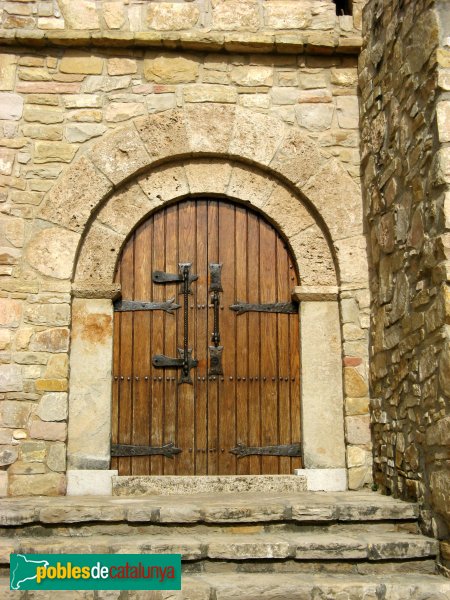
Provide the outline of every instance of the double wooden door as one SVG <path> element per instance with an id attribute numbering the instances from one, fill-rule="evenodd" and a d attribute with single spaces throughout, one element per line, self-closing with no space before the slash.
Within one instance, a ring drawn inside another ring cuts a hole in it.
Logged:
<path id="1" fill-rule="evenodd" d="M 163 208 L 138 227 L 125 245 L 116 276 L 122 287 L 122 300 L 115 304 L 112 431 L 112 466 L 122 475 L 286 474 L 301 466 L 300 441 L 299 322 L 297 307 L 290 303 L 290 292 L 298 281 L 295 265 L 284 242 L 275 229 L 259 215 L 243 206 L 220 200 L 191 199 Z"/>

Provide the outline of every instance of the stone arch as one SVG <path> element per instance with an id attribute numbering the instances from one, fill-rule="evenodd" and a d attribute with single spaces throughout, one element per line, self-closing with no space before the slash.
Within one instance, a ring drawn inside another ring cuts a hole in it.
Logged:
<path id="1" fill-rule="evenodd" d="M 342 471 L 345 467 L 341 333 L 337 290 L 365 289 L 367 285 L 367 266 L 362 228 L 362 206 L 359 188 L 338 162 L 320 150 L 315 142 L 295 128 L 274 117 L 227 105 L 204 104 L 185 107 L 138 119 L 104 137 L 69 166 L 45 198 L 38 232 L 31 243 L 27 261 L 45 276 L 67 279 L 70 271 L 74 298 L 72 324 L 68 460 L 70 469 L 109 469 L 112 333 L 112 307 L 114 267 L 125 240 L 135 226 L 158 207 L 194 194 L 222 195 L 241 202 L 248 202 L 267 216 L 287 238 L 299 265 L 303 284 L 308 288 L 300 292 L 302 337 L 302 395 L 304 460 L 306 469 Z M 52 241 L 52 251 L 65 253 L 67 267 L 45 272 L 33 260 L 42 252 L 48 252 L 49 236 Z"/>
<path id="2" fill-rule="evenodd" d="M 321 151 L 315 142 L 297 129 L 286 125 L 281 119 L 242 108 L 216 104 L 190 106 L 136 119 L 125 127 L 114 131 L 96 143 L 67 169 L 46 196 L 41 214 L 41 219 L 66 229 L 73 248 L 83 236 L 108 197 L 115 191 L 143 173 L 159 168 L 165 163 L 192 157 L 220 157 L 245 163 L 267 173 L 283 182 L 303 199 L 311 212 L 321 224 L 335 254 L 340 283 L 348 286 L 367 285 L 367 265 L 364 254 L 365 242 L 362 231 L 362 209 L 360 191 L 355 182 L 337 161 Z M 60 245 L 65 245 L 61 235 Z"/>

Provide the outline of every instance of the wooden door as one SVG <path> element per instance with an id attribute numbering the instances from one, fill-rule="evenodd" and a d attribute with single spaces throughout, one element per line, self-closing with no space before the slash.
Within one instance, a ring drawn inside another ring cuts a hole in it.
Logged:
<path id="1" fill-rule="evenodd" d="M 116 276 L 122 287 L 122 301 L 115 304 L 114 331 L 112 466 L 122 475 L 288 474 L 301 467 L 299 452 L 300 437 L 299 320 L 296 307 L 290 304 L 290 291 L 298 282 L 295 265 L 285 244 L 275 229 L 258 214 L 242 206 L 226 201 L 200 199 L 180 202 L 159 211 L 138 227 L 125 245 Z M 192 383 L 178 383 L 182 369 L 154 366 L 153 362 L 156 355 L 178 358 L 182 355 L 186 319 L 188 344 L 198 365 L 188 370 Z M 191 293 L 185 311 L 182 282 L 156 283 L 154 272 L 159 271 L 180 277 L 180 263 L 192 263 L 190 274 L 199 277 L 190 283 Z M 219 301 L 217 310 L 212 302 L 210 264 L 221 264 L 221 292 L 214 292 Z M 210 347 L 222 347 L 222 375 L 211 374 Z M 170 312 L 148 305 L 172 300 L 179 307 Z M 221 344 L 211 342 L 216 311 Z M 246 303 L 241 314 L 229 306 Z M 144 455 L 123 456 L 136 452 Z"/>

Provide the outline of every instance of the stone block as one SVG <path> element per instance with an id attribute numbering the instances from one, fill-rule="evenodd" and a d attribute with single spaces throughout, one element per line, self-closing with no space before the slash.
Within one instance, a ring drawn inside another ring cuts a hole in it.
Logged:
<path id="1" fill-rule="evenodd" d="M 60 472 L 64 472 L 66 468 L 66 447 L 64 443 L 57 442 L 50 445 L 48 452 L 47 461 L 47 466 L 53 471 Z"/>
<path id="2" fill-rule="evenodd" d="M 64 475 L 56 473 L 45 473 L 47 474 L 29 475 L 12 475 L 9 477 L 8 490 L 10 496 L 55 496 L 64 495 L 66 490 L 66 479 Z"/>
<path id="3" fill-rule="evenodd" d="M 205 159 L 199 161 L 185 164 L 184 166 L 191 194 L 204 193 L 215 193 L 225 195 L 227 190 L 232 168 L 231 165 L 225 162 L 221 163 L 212 159 Z"/>
<path id="4" fill-rule="evenodd" d="M 176 97 L 175 93 L 168 93 L 166 94 L 155 94 L 147 97 L 147 109 L 150 115 L 151 114 L 172 109 L 176 107 Z"/>
<path id="5" fill-rule="evenodd" d="M 215 105 L 196 105 L 186 106 L 185 111 L 185 125 L 191 151 L 197 153 L 213 152 L 216 153 L 226 153 L 229 146 L 235 117 L 235 106 Z"/>
<path id="6" fill-rule="evenodd" d="M 24 401 L 4 400 L 0 402 L 0 425 L 13 428 L 22 428 L 27 426 L 28 420 L 34 405 L 30 402 Z M 1 368 L 4 365 L 0 365 Z"/>
<path id="7" fill-rule="evenodd" d="M 45 371 L 44 376 L 48 378 L 67 378 L 68 372 L 68 359 L 67 355 L 63 354 L 56 354 L 49 357 L 47 365 Z"/>
<path id="8" fill-rule="evenodd" d="M 0 56 L 0 91 L 12 90 L 14 89 L 16 69 L 17 57 L 15 54 L 2 53 Z"/>
<path id="9" fill-rule="evenodd" d="M 23 97 L 18 94 L 4 92 L 0 94 L 0 120 L 10 120 L 17 121 L 21 119 L 23 111 L 23 107 L 24 101 Z"/>
<path id="10" fill-rule="evenodd" d="M 60 109 L 50 106 L 44 106 L 26 105 L 24 111 L 24 120 L 31 122 L 38 122 L 44 124 L 50 124 L 59 123 L 63 121 L 63 113 Z M 27 126 L 25 126 L 24 136 L 26 134 Z"/>
<path id="11" fill-rule="evenodd" d="M 169 156 L 172 157 L 189 153 L 190 149 L 187 137 L 183 111 L 171 110 L 163 113 L 136 120 L 136 127 L 141 138 L 152 161 L 161 159 Z"/>
<path id="12" fill-rule="evenodd" d="M 0 467 L 4 467 L 10 465 L 16 461 L 18 457 L 18 452 L 17 447 L 10 445 L 0 445 Z"/>
<path id="13" fill-rule="evenodd" d="M 56 352 L 65 352 L 68 350 L 69 336 L 69 331 L 67 328 L 60 327 L 56 328 L 51 328 L 35 333 L 32 338 L 29 346 L 31 351 Z"/>
<path id="14" fill-rule="evenodd" d="M 349 444 L 371 444 L 370 421 L 370 417 L 367 415 L 364 416 L 360 415 L 358 416 L 348 416 L 345 418 L 346 428 L 346 437 Z"/>
<path id="15" fill-rule="evenodd" d="M 310 179 L 325 163 L 327 159 L 319 150 L 316 144 L 306 135 L 298 131 L 294 131 L 289 133 L 283 141 L 270 165 L 275 170 L 292 182 L 301 185 Z"/>
<path id="16" fill-rule="evenodd" d="M 77 273 L 77 281 L 83 281 L 87 283 L 92 280 L 96 283 L 102 281 L 105 283 L 112 281 L 118 256 L 125 239 L 125 235 L 119 234 L 97 223 L 95 223 L 91 228 L 87 237 L 81 254 L 78 262 Z"/>
<path id="17" fill-rule="evenodd" d="M 367 414 L 369 413 L 369 397 L 363 397 L 353 398 L 349 397 L 351 398 L 346 398 L 345 403 L 345 409 L 346 415 L 350 415 Z"/>
<path id="18" fill-rule="evenodd" d="M 22 391 L 23 387 L 21 368 L 19 365 L 11 364 L 0 364 L 0 392 L 5 392 Z"/>
<path id="19" fill-rule="evenodd" d="M 33 139 L 39 139 L 44 140 L 57 141 L 62 140 L 63 135 L 63 131 L 62 126 L 58 125 L 35 125 L 23 124 L 22 131 L 24 135 Z"/>
<path id="20" fill-rule="evenodd" d="M 178 31 L 190 29 L 195 26 L 200 16 L 199 8 L 196 3 L 183 3 L 162 2 L 150 4 L 147 9 L 147 25 L 149 29 L 161 31 Z"/>
<path id="21" fill-rule="evenodd" d="M 257 207 L 263 207 L 267 201 L 274 189 L 275 183 L 273 180 L 253 169 L 244 165 L 234 165 L 228 185 L 228 196 L 240 199 L 241 201 L 248 202 Z"/>
<path id="22" fill-rule="evenodd" d="M 176 165 L 167 167 L 160 167 L 153 170 L 149 176 L 141 178 L 139 184 L 153 207 L 160 205 L 163 202 L 189 194 L 189 189 L 185 172 L 182 166 Z"/>
<path id="23" fill-rule="evenodd" d="M 291 237 L 301 231 L 306 229 L 314 224 L 314 219 L 291 191 L 281 186 L 276 186 L 268 201 L 264 206 L 264 212 L 276 223 L 277 223 L 283 232 L 287 237 Z"/>
<path id="24" fill-rule="evenodd" d="M 226 85 L 200 84 L 193 86 L 188 86 L 183 89 L 183 97 L 185 102 L 190 103 L 201 103 L 205 102 L 224 103 L 230 103 L 235 104 L 237 101 L 237 93 L 235 89 Z"/>
<path id="25" fill-rule="evenodd" d="M 65 126 L 65 136 L 68 142 L 75 143 L 81 143 L 93 138 L 101 136 L 107 129 L 105 125 L 98 123 L 77 123 Z"/>
<path id="26" fill-rule="evenodd" d="M 96 169 L 90 160 L 83 156 L 69 169 L 64 172 L 48 195 L 40 217 L 59 224 L 77 232 L 83 228 L 92 211 L 103 198 L 112 188 L 112 183 L 101 173 Z M 51 230 L 51 236 L 56 238 L 55 243 L 59 244 L 62 234 L 67 235 L 67 231 Z M 73 235 L 67 237 L 70 241 L 69 247 L 73 248 L 75 239 Z M 63 271 L 66 272 L 69 264 L 65 264 Z M 74 259 L 72 256 L 70 263 L 72 269 Z M 55 267 L 53 271 L 57 273 L 61 270 Z"/>
<path id="27" fill-rule="evenodd" d="M 28 305 L 25 311 L 24 316 L 26 322 L 41 325 L 51 325 L 55 326 L 68 325 L 70 317 L 70 306 L 67 304 L 31 304 L 33 305 Z"/>
<path id="28" fill-rule="evenodd" d="M 213 8 L 212 17 L 212 28 L 216 30 L 227 31 L 247 31 L 256 32 L 260 26 L 260 19 L 259 8 L 257 4 L 231 0 L 219 4 Z"/>
<path id="29" fill-rule="evenodd" d="M 63 96 L 63 100 L 65 108 L 98 108 L 102 106 L 102 99 L 101 95 L 95 94 L 76 94 L 72 95 Z"/>
<path id="30" fill-rule="evenodd" d="M 297 475 L 306 477 L 307 487 L 307 491 L 325 491 L 329 492 L 342 491 L 347 491 L 347 472 L 345 468 L 329 469 L 325 468 L 319 469 L 310 468 L 306 469 L 295 469 L 295 474 Z"/>
<path id="31" fill-rule="evenodd" d="M 62 162 L 71 162 L 77 150 L 77 146 L 63 142 L 43 141 L 35 141 L 34 163 Z"/>
<path id="32" fill-rule="evenodd" d="M 67 423 L 51 422 L 42 421 L 41 419 L 36 418 L 32 420 L 30 428 L 30 435 L 33 439 L 55 441 L 65 441 L 67 437 Z"/>
<path id="33" fill-rule="evenodd" d="M 71 29 L 80 30 L 99 29 L 99 17 L 96 8 L 96 4 L 94 0 L 78 0 L 75 3 L 71 0 L 58 0 L 59 6 L 65 21 L 65 26 Z"/>
<path id="34" fill-rule="evenodd" d="M 0 497 L 6 497 L 8 493 L 8 473 L 5 471 L 0 471 Z"/>
<path id="35" fill-rule="evenodd" d="M 125 22 L 125 8 L 123 2 L 111 1 L 113 2 L 103 2 L 103 17 L 105 21 L 108 28 L 113 29 L 120 29 Z"/>
<path id="36" fill-rule="evenodd" d="M 144 167 L 149 165 L 151 161 L 145 148 L 145 145 L 134 128 L 130 128 L 125 130 L 119 130 L 103 138 L 92 147 L 91 154 L 91 158 L 93 162 L 113 183 L 117 184 Z"/>
<path id="37" fill-rule="evenodd" d="M 13 167 L 15 156 L 16 158 L 16 153 L 14 149 L 0 148 L 0 174 L 7 175 L 11 175 Z"/>
<path id="38" fill-rule="evenodd" d="M 273 67 L 269 66 L 263 66 L 243 65 L 241 66 L 236 66 L 231 69 L 230 76 L 232 82 L 238 85 L 246 87 L 268 86 L 272 86 L 273 82 Z"/>
<path id="39" fill-rule="evenodd" d="M 112 477 L 118 474 L 118 470 L 67 470 L 67 496 L 82 496 L 86 495 L 105 496 L 112 496 Z"/>
<path id="40" fill-rule="evenodd" d="M 35 382 L 35 388 L 38 392 L 42 391 L 57 392 L 67 391 L 68 387 L 67 379 L 37 379 Z"/>
<path id="41" fill-rule="evenodd" d="M 43 229 L 32 238 L 26 249 L 26 257 L 30 265 L 39 272 L 47 276 L 59 279 L 67 279 L 71 276 L 73 268 L 73 263 L 79 240 L 79 235 L 71 231 L 56 227 Z M 58 260 L 55 260 L 54 256 L 58 256 Z"/>
<path id="42" fill-rule="evenodd" d="M 230 154 L 235 154 L 266 165 L 270 163 L 285 135 L 286 131 L 285 125 L 280 123 L 278 119 L 237 107 L 233 133 L 229 148 Z"/>
<path id="43" fill-rule="evenodd" d="M 118 75 L 122 75 L 133 74 L 137 72 L 137 65 L 136 60 L 127 58 L 113 57 L 115 58 L 108 59 L 107 65 L 107 69 L 108 75 L 114 76 Z"/>
<path id="44" fill-rule="evenodd" d="M 346 129 L 357 129 L 359 126 L 359 105 L 357 96 L 340 96 L 336 98 L 338 124 L 340 127 Z"/>
<path id="45" fill-rule="evenodd" d="M 188 55 L 178 56 L 166 53 L 156 56 L 145 58 L 143 66 L 144 72 L 144 77 L 149 81 L 164 84 L 170 84 L 187 83 L 196 81 L 199 73 L 199 60 L 197 57 Z"/>
<path id="46" fill-rule="evenodd" d="M 295 107 L 296 116 L 299 126 L 313 132 L 328 130 L 331 126 L 335 109 L 333 105 L 327 104 L 305 103 Z"/>
<path id="47" fill-rule="evenodd" d="M 15 300 L 7 298 L 0 298 L 0 326 L 12 327 L 14 328 L 19 326 L 22 314 L 22 302 L 18 300 Z"/>
<path id="48" fill-rule="evenodd" d="M 68 410 L 67 393 L 63 392 L 51 392 L 43 395 L 39 403 L 35 413 L 42 421 L 62 421 L 67 419 Z"/>
<path id="49" fill-rule="evenodd" d="M 365 485 L 371 482 L 372 478 L 371 467 L 365 466 L 358 466 L 360 467 L 349 468 L 348 473 L 348 485 L 349 489 L 354 490 L 361 489 Z"/>
<path id="50" fill-rule="evenodd" d="M 81 51 L 67 51 L 60 62 L 59 68 L 62 73 L 75 74 L 95 75 L 99 75 L 102 73 L 104 60 L 100 57 L 85 52 Z"/>
<path id="51" fill-rule="evenodd" d="M 129 120 L 130 119 L 145 114 L 145 105 L 140 102 L 111 102 L 107 107 L 104 114 L 106 121 L 115 123 Z"/>
<path id="52" fill-rule="evenodd" d="M 21 443 L 20 450 L 20 456 L 23 462 L 31 463 L 36 462 L 40 462 L 44 461 L 47 455 L 47 446 L 45 442 L 41 441 L 26 441 Z"/>

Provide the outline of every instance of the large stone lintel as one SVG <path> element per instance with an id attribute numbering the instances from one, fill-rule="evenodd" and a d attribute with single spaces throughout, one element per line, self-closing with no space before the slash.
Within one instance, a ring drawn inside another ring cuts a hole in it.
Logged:
<path id="1" fill-rule="evenodd" d="M 293 289 L 292 295 L 292 299 L 296 301 L 320 302 L 325 301 L 336 301 L 338 297 L 338 287 L 334 286 L 304 286 L 298 286 Z"/>
<path id="2" fill-rule="evenodd" d="M 229 33 L 225 32 L 177 31 L 126 32 L 122 31 L 85 31 L 65 29 L 61 30 L 37 30 L 17 29 L 15 30 L 0 30 L 0 44 L 40 47 L 49 46 L 82 47 L 103 46 L 150 48 L 156 47 L 210 52 L 215 51 L 236 52 L 238 47 L 242 53 L 269 52 L 288 54 L 324 54 L 324 45 L 320 41 L 320 36 L 317 37 L 317 42 L 309 39 L 306 45 L 301 36 L 294 36 L 290 33 L 280 33 L 274 30 L 263 30 L 257 33 L 249 32 Z M 362 44 L 362 38 L 356 29 L 354 37 L 337 36 L 331 45 L 326 45 L 326 54 L 359 54 Z"/>

